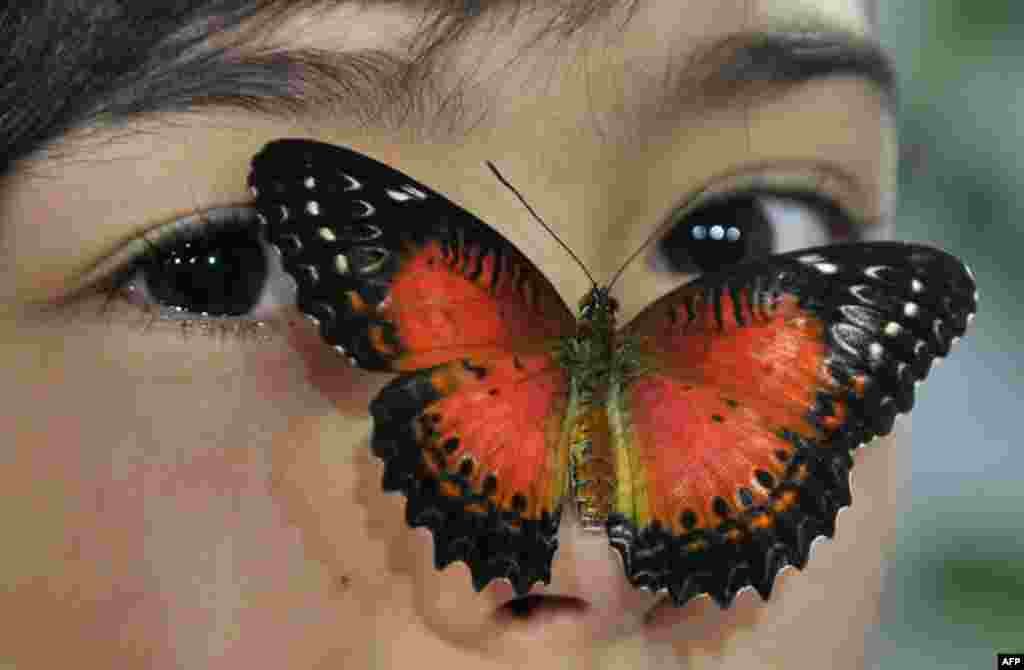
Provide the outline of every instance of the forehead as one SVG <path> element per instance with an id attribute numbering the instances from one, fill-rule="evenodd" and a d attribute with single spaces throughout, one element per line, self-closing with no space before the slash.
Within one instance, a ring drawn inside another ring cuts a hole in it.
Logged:
<path id="1" fill-rule="evenodd" d="M 346 3 L 336 10 L 313 15 L 302 13 L 276 27 L 261 47 L 394 56 L 395 71 L 381 91 L 402 97 L 402 123 L 415 125 L 422 111 L 435 119 L 430 134 L 437 135 L 439 117 L 456 136 L 476 125 L 497 124 L 538 107 L 523 100 L 543 96 L 549 104 L 584 94 L 612 127 L 604 129 L 621 136 L 621 123 L 653 122 L 689 106 L 698 114 L 715 101 L 715 93 L 701 84 L 730 54 L 726 44 L 731 36 L 774 32 L 866 36 L 870 28 L 862 0 L 579 0 L 548 5 L 511 0 L 480 0 L 470 3 L 434 2 L 368 3 L 360 8 Z M 373 123 L 389 125 L 395 116 L 389 113 L 377 115 Z M 766 70 L 760 74 L 767 81 L 779 73 Z M 747 58 L 767 60 L 767 54 L 752 54 Z"/>
<path id="2" fill-rule="evenodd" d="M 551 5 L 513 0 L 478 0 L 471 2 L 400 0 L 270 2 L 278 13 L 259 12 L 226 30 L 208 20 L 178 31 L 201 36 L 200 61 L 178 52 L 171 41 L 158 78 L 147 71 L 125 72 L 109 91 L 97 91 L 103 113 L 86 124 L 89 130 L 63 143 L 75 148 L 95 136 L 101 144 L 106 137 L 91 130 L 146 120 L 197 112 L 200 120 L 228 111 L 267 113 L 275 120 L 313 122 L 319 135 L 335 126 L 348 133 L 355 123 L 371 133 L 384 132 L 448 142 L 477 128 L 496 129 L 533 112 L 557 120 L 548 107 L 564 107 L 565 115 L 588 123 L 599 135 L 622 141 L 673 124 L 745 101 L 732 94 L 800 82 L 829 73 L 869 75 L 886 90 L 894 82 L 873 40 L 855 41 L 869 32 L 862 0 L 572 0 Z M 808 36 L 830 36 L 823 44 L 793 44 L 793 35 Z M 590 103 L 583 116 L 570 103 L 581 98 Z M 771 42 L 772 35 L 785 35 L 789 43 Z"/>

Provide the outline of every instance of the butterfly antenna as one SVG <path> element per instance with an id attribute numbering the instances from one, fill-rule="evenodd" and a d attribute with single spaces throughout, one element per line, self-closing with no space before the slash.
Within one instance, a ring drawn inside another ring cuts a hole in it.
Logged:
<path id="1" fill-rule="evenodd" d="M 569 254 L 574 259 L 584 272 L 593 285 L 597 286 L 596 282 L 583 263 L 579 258 L 540 217 L 515 187 L 510 184 L 490 161 L 485 161 L 485 163 L 501 183 L 514 193 L 531 214 Z"/>
<path id="2" fill-rule="evenodd" d="M 656 230 L 649 235 L 644 241 L 626 260 L 620 267 L 618 271 L 614 275 L 606 287 L 610 289 L 621 275 L 625 269 L 648 245 L 657 235 L 661 233 L 661 225 Z"/>

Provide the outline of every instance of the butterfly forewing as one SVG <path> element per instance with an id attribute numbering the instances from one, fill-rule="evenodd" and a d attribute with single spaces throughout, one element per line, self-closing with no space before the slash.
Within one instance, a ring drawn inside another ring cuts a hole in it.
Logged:
<path id="1" fill-rule="evenodd" d="M 298 283 L 298 308 L 318 322 L 322 337 L 362 369 L 401 372 L 371 403 L 373 452 L 385 462 L 384 489 L 405 494 L 407 523 L 432 529 L 438 569 L 458 559 L 469 564 L 477 590 L 495 578 L 508 578 L 521 594 L 537 581 L 549 581 L 561 503 L 565 490 L 567 439 L 575 417 L 566 372 L 554 362 L 552 342 L 573 332 L 576 322 L 552 286 L 512 244 L 464 210 L 411 178 L 363 155 L 340 147 L 304 140 L 278 140 L 267 145 L 253 160 L 250 184 L 270 242 L 280 249 L 284 268 Z"/>
<path id="2" fill-rule="evenodd" d="M 612 543 L 622 553 L 630 579 L 637 585 L 669 589 L 678 603 L 705 591 L 727 606 L 739 588 L 751 583 L 766 598 L 779 568 L 786 564 L 803 567 L 814 536 L 833 536 L 838 509 L 849 504 L 850 451 L 876 436 L 889 433 L 897 413 L 911 410 L 915 385 L 925 378 L 934 358 L 947 354 L 952 340 L 963 333 L 976 305 L 974 281 L 964 264 L 940 250 L 896 241 L 819 247 L 740 265 L 701 278 L 656 301 L 624 329 L 623 336 L 637 338 L 648 373 L 625 383 L 609 397 L 608 410 L 613 422 L 623 426 L 615 448 L 630 452 L 638 465 L 619 475 L 634 490 L 647 491 L 641 506 L 634 495 L 624 500 L 607 524 Z"/>
<path id="3" fill-rule="evenodd" d="M 250 183 L 271 242 L 281 251 L 284 267 L 298 282 L 298 308 L 318 320 L 322 336 L 367 370 L 417 370 L 469 355 L 484 358 L 513 351 L 544 351 L 546 340 L 574 332 L 574 318 L 548 280 L 507 240 L 460 207 L 403 174 L 364 155 L 337 146 L 304 140 L 278 140 L 267 145 L 253 160 Z"/>

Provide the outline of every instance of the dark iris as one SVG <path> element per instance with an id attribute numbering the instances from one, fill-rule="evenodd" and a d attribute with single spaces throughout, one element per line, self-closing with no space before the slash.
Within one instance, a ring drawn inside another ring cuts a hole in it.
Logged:
<path id="1" fill-rule="evenodd" d="M 180 308 L 187 312 L 220 316 L 236 316 L 246 314 L 258 303 L 267 279 L 268 264 L 264 247 L 255 228 L 251 226 L 234 226 L 223 230 L 201 231 L 187 239 L 160 246 L 143 270 L 148 289 L 153 300 L 164 306 Z"/>
<path id="2" fill-rule="evenodd" d="M 773 252 L 774 236 L 771 222 L 761 207 L 758 196 L 753 195 L 740 195 L 710 203 L 689 214 L 659 242 L 659 246 L 673 271 L 709 273 L 750 258 L 769 255 Z"/>

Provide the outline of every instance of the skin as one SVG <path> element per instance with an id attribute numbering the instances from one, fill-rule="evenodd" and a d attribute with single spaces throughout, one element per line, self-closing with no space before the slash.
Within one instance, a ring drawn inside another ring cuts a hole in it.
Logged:
<path id="1" fill-rule="evenodd" d="M 527 630 L 502 631 L 489 617 L 509 588 L 499 583 L 476 595 L 464 564 L 435 572 L 429 532 L 404 525 L 404 499 L 380 492 L 381 465 L 370 456 L 368 403 L 390 377 L 349 369 L 284 299 L 259 315 L 265 324 L 241 339 L 182 334 L 179 322 L 149 320 L 138 304 L 118 298 L 102 316 L 103 297 L 84 292 L 56 309 L 41 308 L 87 284 L 87 269 L 147 228 L 201 208 L 244 202 L 249 158 L 273 137 L 305 136 L 352 147 L 399 168 L 480 216 L 525 252 L 572 306 L 589 287 L 586 277 L 482 165 L 492 159 L 598 278 L 605 280 L 686 197 L 717 176 L 770 160 L 826 165 L 852 178 L 831 188 L 856 215 L 883 227 L 893 188 L 894 137 L 878 93 L 865 82 L 847 77 L 816 81 L 765 101 L 703 117 L 693 111 L 667 119 L 644 119 L 652 91 L 622 65 L 658 72 L 668 57 L 667 44 L 683 54 L 701 38 L 812 12 L 842 26 L 865 31 L 860 5 L 836 0 L 760 0 L 751 3 L 662 0 L 641 8 L 617 46 L 587 51 L 590 88 L 578 62 L 540 48 L 510 70 L 498 69 L 530 27 L 500 28 L 501 38 L 467 43 L 451 73 L 480 67 L 471 103 L 491 114 L 466 137 L 428 138 L 331 119 L 298 118 L 294 125 L 233 113 L 148 120 L 133 127 L 146 132 L 67 139 L 90 158 L 80 162 L 37 162 L 0 185 L 0 218 L 8 228 L 0 247 L 0 394 L 3 398 L 0 527 L 4 531 L 1 664 L 26 670 L 54 667 L 185 668 L 401 668 L 430 661 L 432 667 L 631 668 L 864 667 L 865 634 L 876 621 L 886 550 L 892 540 L 901 454 L 890 437 L 857 452 L 852 507 L 841 514 L 835 541 L 819 542 L 805 571 L 783 573 L 768 604 L 747 590 L 726 613 L 704 598 L 667 613 L 676 625 L 655 635 L 643 632 L 642 619 L 659 597 L 630 588 L 605 537 L 583 534 L 565 518 L 551 584 L 540 592 L 575 596 L 593 603 L 589 616 L 567 617 Z M 281 26 L 277 38 L 326 48 L 383 45 L 414 25 L 392 11 L 339 10 L 313 22 Z M 615 287 L 622 323 L 680 282 L 637 260 Z"/>

